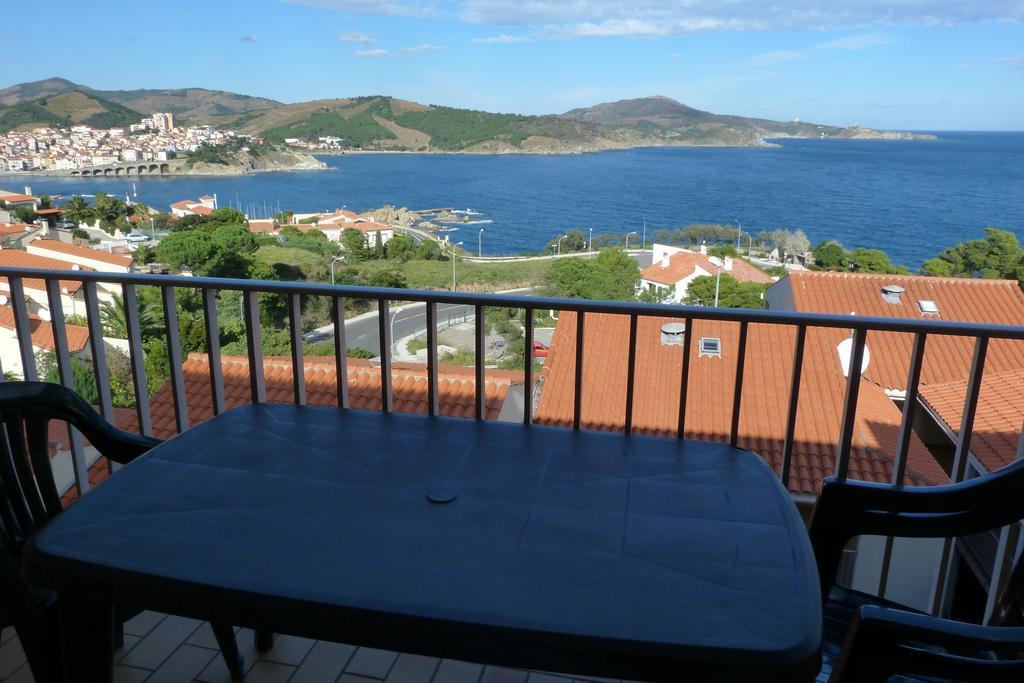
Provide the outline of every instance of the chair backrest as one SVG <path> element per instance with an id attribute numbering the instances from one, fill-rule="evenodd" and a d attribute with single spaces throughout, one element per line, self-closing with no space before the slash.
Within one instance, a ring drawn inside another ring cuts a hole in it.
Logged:
<path id="1" fill-rule="evenodd" d="M 1001 593 L 997 596 L 991 621 L 993 625 L 1024 627 L 1024 553 L 1021 553 L 1012 569 L 1011 573 Z M 1024 542 L 1024 537 L 1019 540 Z"/>

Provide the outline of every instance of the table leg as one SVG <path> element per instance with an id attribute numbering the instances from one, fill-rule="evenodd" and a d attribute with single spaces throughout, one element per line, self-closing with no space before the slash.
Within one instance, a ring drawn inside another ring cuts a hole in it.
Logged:
<path id="1" fill-rule="evenodd" d="M 114 605 L 65 595 L 60 595 L 59 601 L 60 625 L 65 683 L 80 681 L 99 683 L 111 681 L 113 673 L 114 619 Z"/>

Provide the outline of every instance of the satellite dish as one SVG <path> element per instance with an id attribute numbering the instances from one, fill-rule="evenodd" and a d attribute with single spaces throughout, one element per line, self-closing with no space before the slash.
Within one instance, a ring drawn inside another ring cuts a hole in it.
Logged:
<path id="1" fill-rule="evenodd" d="M 46 309 L 40 309 L 38 313 L 39 318 L 45 321 L 51 321 L 51 316 L 50 312 Z"/>
<path id="2" fill-rule="evenodd" d="M 0 295 L 0 305 L 7 305 L 9 300 L 7 296 L 5 295 Z"/>
<path id="3" fill-rule="evenodd" d="M 853 339 L 849 337 L 840 342 L 837 347 L 837 353 L 838 353 L 843 375 L 848 377 L 853 347 Z M 861 373 L 865 372 L 869 365 L 870 361 L 870 353 L 869 349 L 865 344 L 861 367 Z"/>
<path id="4" fill-rule="evenodd" d="M 78 264 L 72 264 L 71 269 L 71 270 L 76 271 L 77 271 L 81 270 L 81 266 Z"/>

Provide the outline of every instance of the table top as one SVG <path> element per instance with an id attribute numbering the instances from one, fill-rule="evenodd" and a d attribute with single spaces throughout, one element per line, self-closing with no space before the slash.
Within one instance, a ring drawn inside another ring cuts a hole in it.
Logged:
<path id="1" fill-rule="evenodd" d="M 423 636 L 436 640 L 443 656 L 499 653 L 510 663 L 532 653 L 541 664 L 586 655 L 618 675 L 656 673 L 664 666 L 757 666 L 767 679 L 805 669 L 817 657 L 821 626 L 820 596 L 812 551 L 798 512 L 771 469 L 757 455 L 722 444 L 510 424 L 320 408 L 264 404 L 233 409 L 164 443 L 124 468 L 55 519 L 31 543 L 25 568 L 34 581 L 68 593 L 131 590 L 165 607 L 170 596 L 189 613 L 189 595 L 200 595 L 241 619 L 252 605 L 291 614 L 343 615 L 357 636 L 361 627 L 375 643 L 421 650 Z M 477 634 L 475 648 L 443 646 L 447 628 L 451 635 Z M 399 619 L 403 632 L 394 643 L 380 625 L 384 615 Z"/>

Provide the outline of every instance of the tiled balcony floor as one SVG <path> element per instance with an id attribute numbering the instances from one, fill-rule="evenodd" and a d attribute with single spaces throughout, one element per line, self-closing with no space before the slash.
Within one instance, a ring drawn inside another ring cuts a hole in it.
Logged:
<path id="1" fill-rule="evenodd" d="M 245 629 L 238 631 L 238 644 L 245 659 L 247 683 L 380 683 L 573 683 L 574 678 L 379 650 L 282 635 L 277 636 L 273 648 L 261 656 L 255 651 L 253 633 Z M 211 629 L 206 622 L 145 611 L 125 624 L 124 647 L 115 654 L 115 683 L 173 683 L 195 681 L 207 683 L 229 683 L 231 679 L 221 657 Z M 30 683 L 33 679 L 13 628 L 5 628 L 0 637 L 0 682 Z M 577 678 L 578 683 L 607 679 Z"/>

